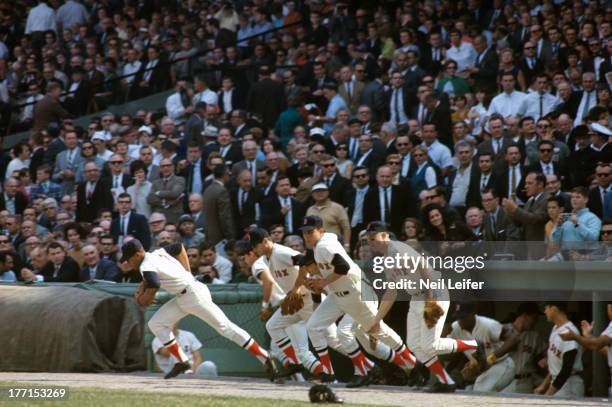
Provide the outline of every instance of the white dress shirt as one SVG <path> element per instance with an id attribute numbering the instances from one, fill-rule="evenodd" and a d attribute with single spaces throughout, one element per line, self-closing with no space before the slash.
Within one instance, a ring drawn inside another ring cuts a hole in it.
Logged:
<path id="1" fill-rule="evenodd" d="M 391 117 L 390 121 L 396 124 L 404 124 L 408 122 L 408 118 L 404 108 L 403 93 L 401 88 L 394 88 L 391 95 L 390 106 Z"/>
<path id="2" fill-rule="evenodd" d="M 123 72 L 121 73 L 125 76 L 129 74 L 130 76 L 124 78 L 125 81 L 130 84 L 134 81 L 135 75 L 141 68 L 142 64 L 141 62 L 137 60 L 138 61 L 130 62 L 126 63 L 123 67 Z"/>
<path id="3" fill-rule="evenodd" d="M 462 170 L 461 169 L 457 170 L 452 186 L 452 192 L 451 197 L 449 203 L 452 206 L 465 206 L 468 192 L 471 176 L 472 163 L 468 167 Z"/>
<path id="4" fill-rule="evenodd" d="M 428 146 L 424 142 L 423 144 L 427 149 L 429 158 L 437 165 L 442 169 L 452 166 L 453 164 L 451 153 L 448 147 L 441 143 L 436 139 L 432 144 Z"/>
<path id="5" fill-rule="evenodd" d="M 385 193 L 386 195 L 387 202 L 389 213 L 389 217 L 390 217 L 392 205 L 391 206 L 392 200 L 392 186 L 384 188 L 379 186 L 379 199 L 380 217 L 381 221 L 389 223 L 390 219 L 385 219 Z"/>
<path id="6" fill-rule="evenodd" d="M 527 116 L 532 117 L 535 121 L 553 111 L 560 103 L 559 99 L 547 92 L 541 94 L 538 92 L 530 92 L 525 97 L 520 107 L 519 112 L 520 116 Z"/>
<path id="7" fill-rule="evenodd" d="M 54 10 L 45 3 L 40 2 L 37 6 L 32 8 L 29 13 L 26 24 L 25 31 L 26 34 L 31 34 L 35 32 L 57 31 L 56 22 L 56 16 Z"/>
<path id="8" fill-rule="evenodd" d="M 193 102 L 194 106 L 197 102 L 203 102 L 207 104 L 208 105 L 217 105 L 218 103 L 218 98 L 217 94 L 209 89 L 207 89 L 199 93 L 194 96 Z"/>
<path id="9" fill-rule="evenodd" d="M 224 113 L 229 113 L 234 109 L 232 105 L 232 96 L 234 89 L 230 89 L 229 91 L 222 90 L 221 94 L 223 102 L 223 107 Z"/>
<path id="10" fill-rule="evenodd" d="M 363 207 L 365 196 L 369 189 L 369 185 L 364 186 L 366 187 L 360 188 L 356 188 L 355 203 L 353 214 L 351 221 L 351 227 L 354 227 L 363 222 Z"/>
<path id="11" fill-rule="evenodd" d="M 468 67 L 473 67 L 476 61 L 477 53 L 473 46 L 468 43 L 463 43 L 458 47 L 451 46 L 446 52 L 446 59 L 451 59 L 457 62 L 457 72 L 461 71 Z"/>
<path id="12" fill-rule="evenodd" d="M 285 234 L 289 234 L 293 233 L 293 228 L 292 209 L 291 198 L 288 196 L 283 198 L 283 197 L 279 195 L 278 197 L 281 207 L 281 208 L 288 205 L 289 209 L 287 212 L 284 217 Z"/>
<path id="13" fill-rule="evenodd" d="M 594 91 L 588 92 L 584 91 L 577 111 L 576 116 L 574 123 L 574 127 L 579 125 L 582 124 L 583 118 L 588 112 L 591 108 L 595 106 L 597 102 L 596 90 L 592 90 Z"/>
<path id="14" fill-rule="evenodd" d="M 506 92 L 503 92 L 494 97 L 492 100 L 488 110 L 487 115 L 490 116 L 495 113 L 501 114 L 503 117 L 516 116 L 519 112 L 521 106 L 526 95 L 524 92 L 514 91 L 508 95 Z"/>

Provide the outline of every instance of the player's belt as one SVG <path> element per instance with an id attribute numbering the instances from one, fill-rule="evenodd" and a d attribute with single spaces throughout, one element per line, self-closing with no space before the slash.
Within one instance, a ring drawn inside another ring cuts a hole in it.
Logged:
<path id="1" fill-rule="evenodd" d="M 350 291 L 343 291 L 339 292 L 335 292 L 335 295 L 339 297 L 344 297 L 349 295 L 350 293 Z"/>
<path id="2" fill-rule="evenodd" d="M 523 374 L 519 374 L 515 375 L 515 377 L 514 378 L 519 380 L 522 379 L 526 378 L 531 377 L 532 374 L 530 373 L 525 373 Z"/>

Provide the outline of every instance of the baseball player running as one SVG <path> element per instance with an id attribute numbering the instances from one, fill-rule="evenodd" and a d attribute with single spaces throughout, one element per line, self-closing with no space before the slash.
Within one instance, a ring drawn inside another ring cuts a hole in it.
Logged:
<path id="1" fill-rule="evenodd" d="M 546 344 L 538 333 L 533 328 L 537 321 L 538 317 L 541 313 L 535 303 L 523 303 L 519 305 L 514 321 L 510 323 L 504 324 L 504 328 L 512 335 L 516 343 L 510 354 L 515 364 L 515 375 L 514 380 L 501 392 L 508 393 L 522 393 L 531 394 L 535 386 L 536 378 L 536 365 L 543 355 L 546 349 Z"/>
<path id="2" fill-rule="evenodd" d="M 395 351 L 392 362 L 409 371 L 414 367 L 416 361 L 397 333 L 383 322 L 374 325 L 378 304 L 378 300 L 372 288 L 366 280 L 362 279 L 361 270 L 348 255 L 335 234 L 324 232 L 322 218 L 313 215 L 305 217 L 301 228 L 307 247 L 311 248 L 301 263 L 300 273 L 291 292 L 297 292 L 305 284 L 312 292 L 321 293 L 324 289 L 328 294 L 308 320 L 307 327 L 310 339 L 318 354 L 320 360 L 328 371 L 332 369 L 328 354 L 325 333 L 326 329 L 345 313 L 354 320 L 353 331 L 360 331 L 361 335 L 372 338 L 385 344 Z M 368 362 L 363 352 L 357 346 L 352 352 L 348 352 L 354 365 L 362 372 L 368 372 Z"/>
<path id="3" fill-rule="evenodd" d="M 473 350 L 464 352 L 468 357 L 469 361 L 463 369 L 462 374 L 466 381 L 474 380 L 473 390 L 487 392 L 499 392 L 508 386 L 515 377 L 515 367 L 513 359 L 508 354 L 515 344 L 514 339 L 509 336 L 509 332 L 496 320 L 482 316 L 476 314 L 474 304 L 470 303 L 460 303 L 455 306 L 454 316 L 458 319 L 453 322 L 450 337 L 457 339 L 468 340 L 474 339 L 483 343 L 486 354 L 486 362 L 472 359 Z"/>
<path id="4" fill-rule="evenodd" d="M 532 392 L 539 394 L 561 397 L 584 397 L 584 383 L 580 375 L 583 369 L 582 362 L 582 347 L 576 340 L 566 341 L 559 334 L 570 331 L 579 336 L 578 328 L 567 318 L 567 304 L 562 302 L 547 302 L 544 307 L 544 312 L 548 321 L 554 324 L 550 334 L 547 354 L 548 368 L 549 373 L 542 383 Z"/>
<path id="5" fill-rule="evenodd" d="M 422 290 L 417 280 L 436 280 L 440 278 L 440 273 L 427 268 L 419 267 L 415 269 L 391 267 L 385 270 L 388 281 L 398 282 L 402 280 L 410 280 L 415 281 L 415 289 L 405 288 L 406 292 L 411 295 L 410 307 L 407 316 L 407 330 L 406 343 L 419 361 L 424 364 L 437 379 L 433 387 L 425 391 L 441 393 L 454 392 L 457 386 L 439 360 L 437 355 L 464 351 L 477 350 L 479 345 L 475 339 L 465 339 L 441 338 L 448 309 L 450 304 L 447 290 Z M 385 223 L 381 222 L 371 222 L 366 229 L 368 243 L 372 250 L 372 255 L 379 256 L 394 257 L 398 254 L 402 257 L 406 254 L 412 258 L 418 258 L 422 256 L 406 243 L 390 240 L 389 231 Z M 386 289 L 374 321 L 374 325 L 380 323 L 389 311 L 397 298 L 397 291 L 393 289 Z M 420 264 L 420 262 L 408 263 L 411 264 Z"/>
<path id="6" fill-rule="evenodd" d="M 149 328 L 168 350 L 179 362 L 175 364 L 170 372 L 165 375 L 165 379 L 175 377 L 191 368 L 187 358 L 172 331 L 173 324 L 188 314 L 195 315 L 212 327 L 223 336 L 250 352 L 261 362 L 273 382 L 276 376 L 276 369 L 267 351 L 261 347 L 247 332 L 230 321 L 218 306 L 213 302 L 207 286 L 195 280 L 191 272 L 186 252 L 182 244 L 174 244 L 150 253 L 146 252 L 138 240 L 134 239 L 123 244 L 120 264 L 126 263 L 132 270 L 139 270 L 144 280 L 136 294 L 136 300 L 139 305 L 147 306 L 153 302 L 156 292 L 161 288 L 176 296 L 161 307 L 148 322 Z"/>
<path id="7" fill-rule="evenodd" d="M 559 335 L 564 341 L 575 341 L 584 347 L 593 351 L 605 351 L 608 363 L 611 372 L 612 374 L 612 302 L 607 305 L 607 314 L 610 321 L 606 329 L 602 332 L 600 336 L 593 336 L 593 322 L 581 321 L 581 326 L 582 336 L 578 335 L 572 330 L 568 330 L 564 332 L 560 332 Z M 612 385 L 609 389 L 609 396 L 612 397 Z"/>
<path id="8" fill-rule="evenodd" d="M 292 372 L 297 370 L 298 361 L 321 381 L 330 382 L 335 381 L 334 372 L 326 370 L 317 358 L 310 351 L 308 347 L 308 336 L 304 325 L 314 310 L 314 305 L 311 292 L 302 286 L 303 292 L 301 297 L 289 298 L 296 303 L 289 307 L 289 302 L 282 301 L 281 308 L 277 309 L 267 322 L 266 327 L 274 343 L 283 350 L 288 364 L 287 368 Z M 252 258 L 261 255 L 253 264 L 253 273 L 261 279 L 264 286 L 264 298 L 267 291 L 266 287 L 278 288 L 282 293 L 283 298 L 293 287 L 299 272 L 299 266 L 295 265 L 304 257 L 300 253 L 287 247 L 273 242 L 265 229 L 255 228 L 248 233 L 249 241 L 238 244 L 240 252 L 246 252 L 248 257 Z M 352 329 L 353 322 L 349 316 L 344 316 L 338 326 L 332 324 L 328 327 L 325 333 L 328 346 L 342 354 L 350 357 L 347 352 L 358 348 Z M 358 387 L 364 384 L 362 377 L 367 374 L 355 367 L 355 378 L 349 387 Z M 370 368 L 375 364 L 366 358 L 366 363 Z M 297 330 L 300 335 L 296 338 L 290 334 Z M 270 308 L 264 307 L 262 313 L 270 312 Z M 381 346 L 380 353 L 385 351 L 385 346 Z M 387 346 L 385 355 L 390 354 Z"/>

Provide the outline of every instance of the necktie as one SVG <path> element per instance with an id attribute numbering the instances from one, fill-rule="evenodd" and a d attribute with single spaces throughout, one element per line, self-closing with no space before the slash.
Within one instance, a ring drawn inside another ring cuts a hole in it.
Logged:
<path id="1" fill-rule="evenodd" d="M 539 100 L 539 116 L 540 118 L 543 117 L 543 101 L 544 95 L 540 95 Z"/>
<path id="2" fill-rule="evenodd" d="M 90 183 L 88 183 L 87 200 L 90 201 L 92 197 L 93 193 L 93 185 Z"/>
<path id="3" fill-rule="evenodd" d="M 421 120 L 420 125 L 423 126 L 425 124 L 425 120 L 427 116 L 427 110 L 423 105 L 421 115 Z"/>
<path id="4" fill-rule="evenodd" d="M 403 157 L 402 164 L 401 177 L 406 178 L 408 174 L 409 168 L 409 162 L 410 156 L 411 155 L 407 154 Z"/>
<path id="5" fill-rule="evenodd" d="M 516 172 L 516 168 L 514 165 L 511 170 L 511 194 L 513 199 L 515 197 L 516 185 L 516 175 L 515 170 Z"/>
<path id="6" fill-rule="evenodd" d="M 355 137 L 351 137 L 350 142 L 350 156 L 352 160 L 354 160 L 356 156 L 358 142 Z"/>
<path id="7" fill-rule="evenodd" d="M 496 232 L 496 221 L 495 216 L 492 212 L 490 215 L 491 228 L 494 235 Z"/>
<path id="8" fill-rule="evenodd" d="M 388 197 L 388 187 L 385 188 L 383 188 L 384 200 L 384 217 L 383 222 L 389 222 L 390 214 L 390 205 Z"/>
<path id="9" fill-rule="evenodd" d="M 351 83 L 349 82 L 347 82 L 346 85 L 346 91 L 349 99 L 353 98 L 352 97 Z"/>
<path id="10" fill-rule="evenodd" d="M 331 181 L 330 177 L 326 177 L 325 182 L 328 188 L 331 186 Z"/>
<path id="11" fill-rule="evenodd" d="M 71 166 L 73 162 L 74 158 L 74 150 L 70 150 L 68 153 L 68 164 Z"/>
<path id="12" fill-rule="evenodd" d="M 114 188 L 118 188 L 119 184 L 118 176 L 114 176 L 114 185 L 113 183 Z"/>
<path id="13" fill-rule="evenodd" d="M 495 141 L 494 139 L 494 153 L 497 155 L 499 153 L 500 149 L 500 141 L 496 139 Z"/>
<path id="14" fill-rule="evenodd" d="M 602 203 L 606 202 L 605 201 L 605 197 L 607 193 L 607 188 L 602 188 L 601 190 L 602 196 L 601 194 Z"/>
<path id="15" fill-rule="evenodd" d="M 436 61 L 437 62 L 439 58 L 438 57 L 438 49 L 434 49 L 433 52 L 433 61 Z"/>
<path id="16" fill-rule="evenodd" d="M 550 164 L 547 164 L 546 167 L 546 175 L 550 175 L 551 173 L 551 171 Z"/>
<path id="17" fill-rule="evenodd" d="M 126 222 L 125 215 L 122 215 L 121 218 L 121 233 L 124 237 L 127 233 L 126 232 Z"/>
<path id="18" fill-rule="evenodd" d="M 242 214 L 243 210 L 243 198 L 244 192 L 241 188 L 239 191 L 238 203 L 239 209 L 239 213 Z"/>
<path id="19" fill-rule="evenodd" d="M 485 189 L 488 181 L 488 176 L 484 175 L 486 176 L 483 176 L 481 186 L 481 192 Z"/>
<path id="20" fill-rule="evenodd" d="M 399 109 L 398 105 L 399 101 L 399 89 L 395 89 L 394 92 L 394 103 L 395 123 L 398 124 L 399 124 L 400 120 L 399 115 Z"/>

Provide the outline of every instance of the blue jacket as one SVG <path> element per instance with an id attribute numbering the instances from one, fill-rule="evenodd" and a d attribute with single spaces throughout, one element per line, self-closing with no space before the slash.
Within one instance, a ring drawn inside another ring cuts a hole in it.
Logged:
<path id="1" fill-rule="evenodd" d="M 113 281 L 120 272 L 117 267 L 114 263 L 110 261 L 105 259 L 101 259 L 98 263 L 94 279 L 98 280 L 102 280 Z M 85 265 L 80 272 L 80 281 L 82 282 L 91 280 L 91 272 L 89 266 Z"/>

